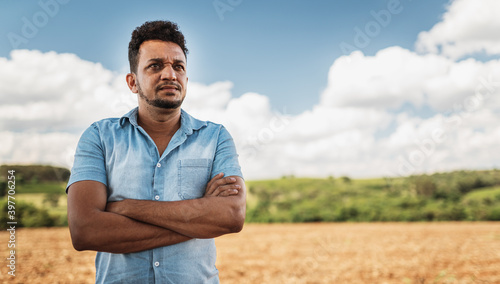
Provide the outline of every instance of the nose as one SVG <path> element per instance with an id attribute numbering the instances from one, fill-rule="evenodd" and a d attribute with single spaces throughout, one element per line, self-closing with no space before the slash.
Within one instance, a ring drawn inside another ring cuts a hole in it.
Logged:
<path id="1" fill-rule="evenodd" d="M 161 75 L 161 79 L 164 80 L 170 80 L 175 81 L 176 79 L 176 73 L 174 69 L 173 69 L 171 65 L 168 65 L 162 70 Z"/>

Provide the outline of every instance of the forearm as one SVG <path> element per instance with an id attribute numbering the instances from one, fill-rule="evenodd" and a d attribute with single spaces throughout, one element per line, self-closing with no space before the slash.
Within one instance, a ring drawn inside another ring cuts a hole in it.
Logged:
<path id="1" fill-rule="evenodd" d="M 106 211 L 107 197 L 105 184 L 95 181 L 80 181 L 71 185 L 68 190 L 68 222 L 72 241 L 75 249 L 80 250 L 91 250 L 116 253 L 126 253 L 135 252 L 170 245 L 189 240 L 190 238 L 169 230 L 148 224 L 142 223 L 123 216 Z"/>
<path id="2" fill-rule="evenodd" d="M 243 192 L 238 195 L 225 197 L 207 197 L 196 199 L 179 201 L 165 202 L 141 200 L 126 200 L 126 206 L 122 206 L 123 210 L 118 213 L 136 220 L 168 229 L 193 238 L 213 238 L 222 235 L 241 231 L 244 222 L 245 214 L 245 202 Z"/>
<path id="3" fill-rule="evenodd" d="M 186 236 L 170 230 L 149 224 L 139 222 L 126 217 L 113 213 L 96 210 L 84 218 L 85 221 L 72 222 L 71 217 L 69 221 L 71 235 L 75 249 L 80 250 L 90 250 L 115 253 L 128 253 L 141 251 L 159 247 L 171 245 L 192 239 Z"/>

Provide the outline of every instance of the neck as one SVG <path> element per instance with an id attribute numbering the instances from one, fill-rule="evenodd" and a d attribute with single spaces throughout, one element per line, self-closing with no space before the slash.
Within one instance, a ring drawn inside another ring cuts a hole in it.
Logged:
<path id="1" fill-rule="evenodd" d="M 164 135 L 171 136 L 180 128 L 180 117 L 181 111 L 180 107 L 175 109 L 164 109 L 147 105 L 148 106 L 143 106 L 139 105 L 138 114 L 138 123 L 146 132 L 152 136 L 160 135 Z"/>

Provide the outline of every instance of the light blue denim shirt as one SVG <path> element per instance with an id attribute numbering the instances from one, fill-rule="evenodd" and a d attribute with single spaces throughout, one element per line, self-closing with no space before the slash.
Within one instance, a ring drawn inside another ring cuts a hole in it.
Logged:
<path id="1" fill-rule="evenodd" d="M 94 123 L 83 133 L 78 144 L 68 186 L 78 181 L 91 180 L 100 182 L 107 186 L 108 201 L 116 201 L 124 199 L 134 199 L 170 201 L 199 198 L 203 196 L 207 182 L 221 171 L 227 176 L 242 176 L 234 143 L 228 131 L 221 125 L 198 120 L 181 110 L 181 127 L 174 135 L 161 157 L 154 142 L 141 126 L 137 125 L 137 107 L 120 118 L 105 119 Z M 96 261 L 96 283 L 219 283 L 218 271 L 215 266 L 216 254 L 214 239 L 193 239 L 182 243 L 136 253 L 120 254 L 97 252 Z"/>

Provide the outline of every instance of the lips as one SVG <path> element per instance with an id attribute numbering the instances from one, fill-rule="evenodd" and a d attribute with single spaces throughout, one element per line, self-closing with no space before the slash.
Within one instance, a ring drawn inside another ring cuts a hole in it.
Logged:
<path id="1" fill-rule="evenodd" d="M 162 90 L 180 90 L 180 86 L 175 84 L 163 84 L 165 85 L 161 85 L 156 88 L 157 91 Z"/>

